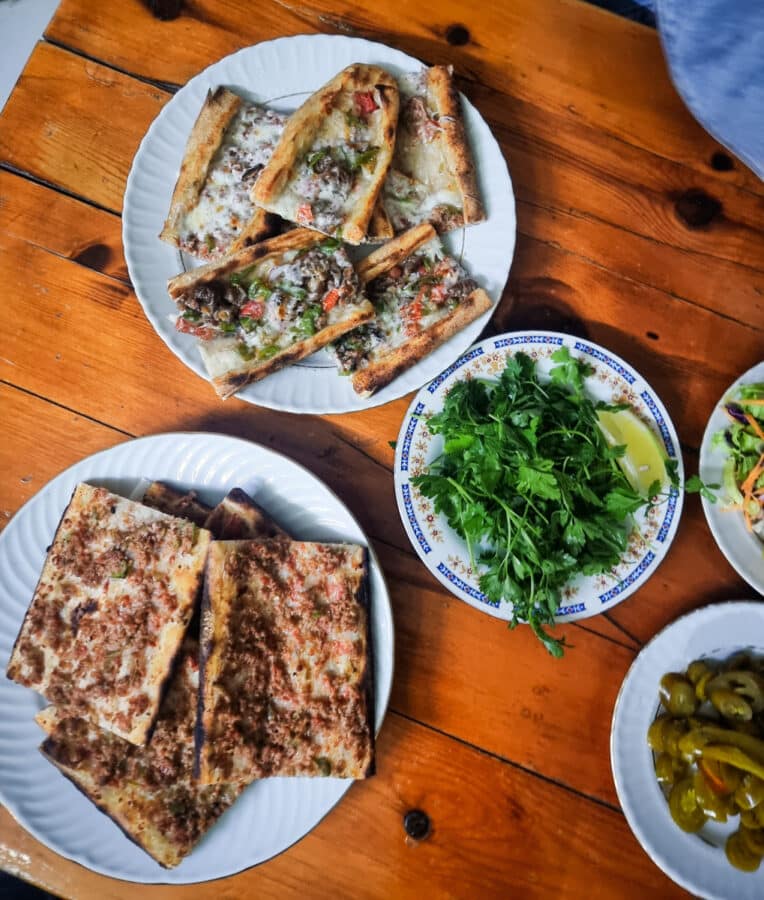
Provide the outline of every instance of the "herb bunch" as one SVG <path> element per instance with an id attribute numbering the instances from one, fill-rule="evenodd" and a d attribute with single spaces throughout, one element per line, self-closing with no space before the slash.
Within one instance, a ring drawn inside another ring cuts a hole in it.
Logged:
<path id="1" fill-rule="evenodd" d="M 631 487 L 616 460 L 626 452 L 626 446 L 609 446 L 597 424 L 597 409 L 620 410 L 625 406 L 593 402 L 584 391 L 584 378 L 594 370 L 562 348 L 554 353 L 550 383 L 540 384 L 533 360 L 521 352 L 508 359 L 505 369 L 496 383 L 476 379 L 458 382 L 447 395 L 442 411 L 428 419 L 427 428 L 444 439 L 443 454 L 412 481 L 466 542 L 473 571 L 480 571 L 480 588 L 491 600 L 512 602 L 511 629 L 526 621 L 553 657 L 562 657 L 566 641 L 551 636 L 544 626 L 552 625 L 564 585 L 575 575 L 605 573 L 617 564 L 626 549 L 634 514 L 661 490 L 657 481 L 644 498 Z"/>

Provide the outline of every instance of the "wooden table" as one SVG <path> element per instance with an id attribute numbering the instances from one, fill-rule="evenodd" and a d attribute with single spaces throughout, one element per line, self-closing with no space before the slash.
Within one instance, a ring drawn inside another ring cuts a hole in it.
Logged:
<path id="1" fill-rule="evenodd" d="M 670 84 L 655 32 L 574 0 L 515 0 L 500 10 L 475 0 L 419 0 L 402 14 L 395 2 L 193 0 L 174 21 L 160 21 L 139 1 L 64 0 L 0 117 L 0 269 L 4 322 L 1 361 L 0 509 L 2 524 L 53 476 L 85 455 L 136 436 L 172 430 L 210 430 L 251 438 L 300 461 L 328 483 L 356 514 L 380 555 L 391 588 L 396 626 L 396 672 L 391 705 L 379 739 L 379 775 L 356 786 L 313 832 L 278 858 L 225 881 L 181 888 L 135 886 L 101 877 L 49 851 L 0 810 L 0 867 L 60 895 L 87 898 L 358 896 L 668 897 L 685 895 L 645 856 L 619 809 L 608 761 L 610 718 L 618 687 L 641 645 L 679 614 L 712 601 L 752 595 L 719 553 L 695 497 L 688 497 L 677 537 L 666 561 L 638 594 L 603 615 L 564 629 L 574 647 L 561 662 L 551 659 L 527 630 L 516 631 L 452 598 L 425 570 L 406 539 L 393 499 L 392 448 L 408 399 L 363 413 L 325 418 L 274 413 L 234 399 L 224 403 L 168 351 L 143 314 L 129 284 L 120 235 L 124 185 L 134 153 L 150 123 L 178 86 L 210 63 L 243 46 L 290 33 L 348 33 L 386 42 L 431 63 L 453 63 L 464 91 L 490 123 L 508 161 L 518 201 L 519 236 L 510 281 L 491 326 L 499 331 L 543 326 L 588 337 L 624 357 L 654 385 L 677 425 L 689 474 L 696 471 L 702 430 L 723 389 L 764 355 L 764 186 L 693 122 Z M 420 842 L 407 837 L 402 819 L 413 808 L 427 812 L 432 832 Z"/>

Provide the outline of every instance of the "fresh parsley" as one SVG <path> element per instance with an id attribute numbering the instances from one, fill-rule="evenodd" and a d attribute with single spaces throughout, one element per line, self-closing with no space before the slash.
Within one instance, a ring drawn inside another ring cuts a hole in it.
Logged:
<path id="1" fill-rule="evenodd" d="M 562 348 L 551 356 L 555 363 L 548 384 L 539 382 L 534 361 L 521 352 L 509 359 L 497 383 L 473 379 L 457 383 L 447 396 L 442 411 L 427 420 L 430 433 L 443 435 L 444 453 L 412 481 L 465 540 L 473 570 L 480 572 L 480 587 L 491 600 L 512 602 L 511 629 L 526 621 L 552 656 L 562 657 L 566 643 L 547 632 L 562 599 L 562 589 L 575 575 L 606 573 L 614 567 L 626 550 L 635 512 L 650 502 L 632 489 L 616 460 L 626 452 L 623 446 L 610 447 L 597 424 L 597 409 L 620 409 L 617 405 L 595 404 L 585 391 L 584 380 L 592 369 Z"/>

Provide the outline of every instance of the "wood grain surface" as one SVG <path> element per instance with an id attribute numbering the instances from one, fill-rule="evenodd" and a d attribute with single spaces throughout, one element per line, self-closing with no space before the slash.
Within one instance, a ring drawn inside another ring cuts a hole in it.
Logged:
<path id="1" fill-rule="evenodd" d="M 140 435 L 179 430 L 221 431 L 269 446 L 305 465 L 334 490 L 358 518 L 378 553 L 390 587 L 396 630 L 395 683 L 379 746 L 379 775 L 355 786 L 311 834 L 274 860 L 223 881 L 187 887 L 136 886 L 99 876 L 54 854 L 0 810 L 0 867 L 66 898 L 400 897 L 688 897 L 653 864 L 633 837 L 619 808 L 609 764 L 610 718 L 619 686 L 641 645 L 682 613 L 712 601 L 752 595 L 716 548 L 696 496 L 687 497 L 677 537 L 666 559 L 638 594 L 602 615 L 561 629 L 573 647 L 562 662 L 553 661 L 525 628 L 516 631 L 454 599 L 421 565 L 400 524 L 393 491 L 392 449 L 409 397 L 366 412 L 324 417 L 276 413 L 236 399 L 221 404 L 211 387 L 171 354 L 148 322 L 131 286 L 120 239 L 124 188 L 136 149 L 150 124 L 178 86 L 228 52 L 261 41 L 298 33 L 352 34 L 388 43 L 429 63 L 453 64 L 460 87 L 490 124 L 508 163 L 517 200 L 518 240 L 510 278 L 487 333 L 530 328 L 562 330 L 606 345 L 646 376 L 677 425 L 688 474 L 697 471 L 699 443 L 710 413 L 727 385 L 764 356 L 764 186 L 693 121 L 670 84 L 655 32 L 574 0 L 520 0 L 495 7 L 470 0 L 422 0 L 402 14 L 394 3 L 264 0 L 254 8 L 242 0 L 186 1 L 173 21 L 159 21 L 141 0 L 105 5 L 89 0 L 63 0 L 0 117 L 0 280 L 7 323 L 0 355 L 0 528 L 51 478 L 86 455 Z M 420 842 L 406 836 L 402 818 L 412 808 L 426 811 L 432 831 Z"/>

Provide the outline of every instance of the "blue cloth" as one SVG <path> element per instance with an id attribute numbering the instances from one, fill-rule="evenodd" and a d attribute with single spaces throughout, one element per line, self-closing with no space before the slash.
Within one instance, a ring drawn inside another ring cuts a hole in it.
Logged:
<path id="1" fill-rule="evenodd" d="M 760 178 L 764 178 L 764 1 L 754 0 L 657 0 L 657 24 L 672 79 L 677 90 L 695 117 L 711 135 L 749 166 Z"/>

